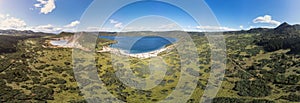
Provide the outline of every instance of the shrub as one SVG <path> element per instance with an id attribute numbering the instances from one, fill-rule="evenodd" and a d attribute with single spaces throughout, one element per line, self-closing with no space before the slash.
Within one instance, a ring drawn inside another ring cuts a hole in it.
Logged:
<path id="1" fill-rule="evenodd" d="M 216 97 L 218 98 L 214 98 L 212 101 L 212 103 L 244 103 L 244 101 L 245 100 L 236 98 L 222 97 Z"/>
<path id="2" fill-rule="evenodd" d="M 282 99 L 288 100 L 294 102 L 300 102 L 300 95 L 293 94 L 289 94 L 291 95 L 279 97 Z"/>
<path id="3" fill-rule="evenodd" d="M 266 84 L 267 83 L 261 80 L 250 81 L 248 80 L 244 80 L 236 82 L 236 84 L 234 88 L 234 89 L 238 91 L 238 95 L 245 96 L 259 97 L 263 97 L 267 96 L 271 94 L 271 87 Z"/>
<path id="4" fill-rule="evenodd" d="M 54 93 L 53 89 L 48 88 L 39 86 L 35 86 L 32 88 L 32 92 L 34 95 L 33 99 L 34 98 L 36 100 L 53 100 L 54 99 L 53 95 Z"/>

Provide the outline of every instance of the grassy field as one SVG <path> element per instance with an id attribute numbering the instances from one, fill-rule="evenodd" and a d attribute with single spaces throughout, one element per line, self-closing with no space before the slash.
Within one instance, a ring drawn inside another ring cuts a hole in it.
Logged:
<path id="1" fill-rule="evenodd" d="M 163 78 L 159 85 L 149 90 L 140 90 L 132 88 L 122 83 L 115 75 L 116 71 L 114 67 L 116 64 L 121 69 L 132 70 L 135 76 L 141 78 L 145 78 L 149 77 L 149 59 L 128 58 L 129 65 L 123 65 L 128 62 L 124 62 L 125 57 L 109 54 L 111 53 L 95 53 L 95 61 L 79 60 L 74 64 L 72 56 L 72 49 L 62 48 L 43 48 L 41 45 L 44 40 L 52 37 L 44 38 L 35 38 L 27 39 L 18 43 L 18 51 L 14 53 L 0 55 L 1 59 L 1 70 L 0 75 L 1 79 L 0 84 L 2 85 L 0 102 L 47 102 L 54 103 L 77 102 L 85 102 L 85 99 L 90 100 L 94 98 L 83 98 L 86 97 L 97 97 L 96 95 L 103 96 L 100 98 L 105 98 L 108 93 L 96 91 L 101 88 L 105 88 L 114 96 L 120 100 L 132 103 L 138 103 L 142 101 L 145 103 L 155 102 L 166 99 L 172 92 L 178 84 L 181 77 L 181 72 L 180 57 L 177 50 L 173 50 L 167 53 L 161 54 L 160 59 L 167 65 L 166 69 L 167 73 Z M 226 35 L 227 57 L 227 63 L 225 77 L 221 87 L 217 94 L 217 98 L 212 101 L 216 103 L 243 102 L 268 103 L 277 102 L 275 103 L 297 102 L 297 100 L 288 100 L 294 95 L 299 97 L 299 64 L 300 55 L 291 55 L 285 54 L 290 50 L 281 50 L 273 52 L 267 52 L 261 47 L 256 45 L 254 42 L 258 37 L 258 35 L 252 34 L 241 34 L 239 35 Z M 210 50 L 207 38 L 203 36 L 191 35 L 197 48 L 197 52 L 199 57 L 199 65 L 190 65 L 184 68 L 191 68 L 195 70 L 199 70 L 200 78 L 197 82 L 197 86 L 188 102 L 193 103 L 198 102 L 203 94 L 206 87 L 207 81 L 210 75 Z M 80 72 L 79 79 L 74 76 L 73 65 L 80 65 L 83 70 L 88 70 L 91 62 L 95 62 L 97 70 L 98 78 L 101 78 L 103 85 L 98 85 L 89 78 L 85 71 Z M 99 47 L 113 43 L 112 41 L 108 41 L 102 40 Z M 81 91 L 79 85 L 85 85 L 85 90 Z M 171 100 L 177 97 L 169 97 Z M 81 56 L 85 56 L 83 52 Z M 95 91 L 93 92 L 85 92 L 87 91 Z M 154 64 L 158 66 L 161 64 Z"/>

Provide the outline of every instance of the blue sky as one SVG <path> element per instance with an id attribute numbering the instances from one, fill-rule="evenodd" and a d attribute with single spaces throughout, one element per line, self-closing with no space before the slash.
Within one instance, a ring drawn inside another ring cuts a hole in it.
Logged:
<path id="1" fill-rule="evenodd" d="M 269 27 L 269 28 L 278 26 L 281 22 L 287 22 L 291 24 L 300 24 L 300 7 L 296 4 L 300 4 L 300 0 L 204 0 L 216 18 L 220 25 L 211 25 L 204 23 L 197 24 L 194 20 L 192 16 L 187 13 L 183 8 L 178 7 L 165 3 L 149 0 L 128 5 L 113 13 L 106 21 L 107 21 L 103 27 L 97 21 L 104 12 L 100 6 L 90 11 L 100 12 L 96 15 L 88 15 L 92 17 L 87 17 L 89 21 L 81 21 L 82 16 L 94 0 L 0 0 L 0 29 L 16 29 L 23 30 L 27 29 L 36 31 L 51 32 L 57 33 L 63 31 L 76 31 L 76 26 L 80 25 L 83 30 L 90 31 L 96 30 L 109 31 L 119 31 L 125 29 L 129 31 L 140 30 L 175 30 L 179 28 L 180 30 L 195 31 L 208 30 L 206 31 L 223 30 L 236 30 L 247 29 L 257 27 Z M 104 5 L 106 0 L 101 0 Z M 196 6 L 191 2 L 189 2 L 192 6 Z M 106 5 L 107 8 L 113 5 Z M 194 11 L 198 11 L 196 8 Z"/>
<path id="2" fill-rule="evenodd" d="M 207 3 L 213 11 L 217 17 L 219 21 L 223 26 L 237 27 L 241 25 L 242 25 L 246 27 L 255 26 L 270 26 L 272 27 L 274 25 L 268 25 L 268 23 L 263 24 L 257 23 L 253 23 L 253 20 L 257 17 L 267 15 L 271 15 L 272 19 L 280 22 L 287 22 L 293 24 L 295 24 L 300 23 L 300 17 L 299 19 L 300 13 L 299 8 L 300 1 L 298 0 L 206 0 Z"/>

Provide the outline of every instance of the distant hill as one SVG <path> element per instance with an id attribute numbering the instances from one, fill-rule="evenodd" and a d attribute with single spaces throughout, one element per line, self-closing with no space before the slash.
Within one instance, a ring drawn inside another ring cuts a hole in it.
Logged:
<path id="1" fill-rule="evenodd" d="M 273 29 L 269 28 L 253 28 L 249 30 L 233 31 L 227 31 L 223 33 L 226 34 L 234 34 L 251 33 L 257 33 L 265 35 L 296 35 L 300 33 L 300 24 L 292 25 L 289 24 L 285 22 Z M 54 35 L 50 33 L 39 32 L 35 32 L 30 30 L 22 30 L 24 31 L 18 30 L 0 30 L 0 35 Z M 184 32 L 182 31 L 157 31 L 159 32 L 151 31 L 134 31 L 130 32 L 122 32 L 122 33 L 127 34 L 131 34 L 148 33 L 173 33 Z M 83 32 L 86 33 L 98 33 L 101 35 L 116 35 L 119 33 L 115 32 L 105 32 L 101 31 L 103 32 Z M 73 35 L 76 33 L 68 32 L 62 32 L 57 35 L 59 36 L 68 36 Z M 197 34 L 204 35 L 204 32 L 199 32 L 189 31 L 186 33 L 193 34 Z"/>
<path id="2" fill-rule="evenodd" d="M 263 46 L 266 51 L 270 51 L 270 52 L 282 49 L 288 49 L 292 50 L 288 53 L 299 54 L 300 54 L 300 25 L 291 25 L 287 23 L 284 23 L 273 29 L 271 29 L 267 31 L 261 31 L 262 36 L 261 34 L 260 40 L 257 40 L 256 43 L 258 45 Z"/>
<path id="3" fill-rule="evenodd" d="M 27 36 L 29 35 L 23 36 L 16 36 L 4 35 L 0 35 L 0 54 L 7 53 L 13 53 L 17 51 L 18 49 L 17 44 L 18 46 L 18 42 L 31 38 L 39 38 L 43 36 L 33 35 Z"/>
<path id="4" fill-rule="evenodd" d="M 274 35 L 275 34 L 288 35 L 298 35 L 300 32 L 299 33 L 300 29 L 300 25 L 296 24 L 297 25 L 291 25 L 285 22 L 286 23 L 284 23 L 280 25 L 276 28 L 273 30 Z"/>
<path id="5" fill-rule="evenodd" d="M 264 35 L 270 35 L 268 36 L 275 35 L 287 35 L 285 36 L 299 35 L 300 31 L 299 33 L 300 29 L 300 25 L 296 24 L 297 25 L 291 25 L 285 22 L 283 23 L 277 27 L 273 29 L 263 28 L 256 28 L 248 30 L 247 32 L 252 33 L 260 33 Z"/>
<path id="6" fill-rule="evenodd" d="M 18 50 L 17 48 L 18 42 L 29 38 L 38 38 L 49 35 L 53 35 L 55 34 L 48 33 L 38 32 L 34 32 L 30 30 L 26 30 L 22 31 L 18 30 L 0 30 L 0 54 L 7 53 L 13 53 L 17 51 Z"/>
<path id="7" fill-rule="evenodd" d="M 249 30 L 233 31 L 227 31 L 222 33 L 225 35 L 230 34 L 243 34 L 247 33 L 254 34 L 259 34 L 267 36 L 283 35 L 287 35 L 291 36 L 300 35 L 300 24 L 292 25 L 289 24 L 285 22 L 273 29 L 271 28 L 253 28 Z M 0 35 L 55 35 L 55 34 L 39 32 L 35 32 L 30 30 L 22 30 L 24 31 L 16 30 L 0 30 Z M 156 31 L 158 32 L 152 31 L 133 31 L 131 32 L 121 32 L 120 34 L 129 35 L 139 35 L 145 33 L 154 33 L 159 34 L 168 33 L 168 34 L 172 33 L 174 34 L 184 32 L 182 31 Z M 95 34 L 98 33 L 99 35 L 103 35 L 107 36 L 109 35 L 114 36 L 119 34 L 120 33 L 114 32 L 105 32 L 101 31 L 103 32 L 82 32 L 85 34 L 91 33 Z M 76 33 L 68 32 L 62 32 L 58 34 L 57 33 L 56 37 L 71 36 L 75 34 Z M 186 33 L 197 35 L 205 35 L 205 32 L 189 32 L 189 31 Z"/>
<path id="8" fill-rule="evenodd" d="M 29 30 L 0 30 L 0 35 L 54 35 L 50 33 L 36 32 Z"/>
<path id="9" fill-rule="evenodd" d="M 253 28 L 249 30 L 234 31 L 230 31 L 224 32 L 225 35 L 230 34 L 230 35 L 235 34 L 243 34 L 247 33 L 254 34 L 261 34 L 259 38 L 254 42 L 259 46 L 263 46 L 266 51 L 274 51 L 282 49 L 289 49 L 292 51 L 289 53 L 300 53 L 300 25 L 291 25 L 285 22 L 273 29 L 267 28 Z M 3 53 L 15 52 L 16 50 L 16 45 L 19 40 L 23 40 L 29 38 L 33 38 L 29 36 L 40 37 L 47 35 L 51 35 L 54 37 L 70 37 L 70 41 L 74 41 L 75 39 L 73 38 L 79 38 L 77 37 L 71 37 L 76 33 L 66 32 L 61 32 L 60 34 L 56 35 L 50 33 L 36 32 L 29 30 L 19 31 L 21 30 L 0 30 L 0 54 Z M 146 31 L 134 31 L 132 32 L 121 32 L 121 34 L 128 35 L 139 35 L 145 33 L 164 34 L 175 34 L 184 32 L 182 31 L 162 31 L 158 32 Z M 112 35 L 110 36 L 118 35 L 118 33 L 114 32 L 83 32 L 82 35 L 89 34 L 89 33 L 102 35 Z M 186 32 L 193 35 L 200 35 L 204 36 L 206 34 L 203 32 Z"/>
<path id="10" fill-rule="evenodd" d="M 269 36 L 274 35 L 272 36 L 277 35 L 291 35 L 289 36 L 295 35 L 299 35 L 300 31 L 300 26 L 299 24 L 293 25 L 288 24 L 288 23 L 285 22 L 283 23 L 277 27 L 273 29 L 271 28 L 253 28 L 249 30 L 233 31 L 228 31 L 223 33 L 226 34 L 242 34 L 249 33 L 253 34 L 253 33 L 265 35 Z"/>

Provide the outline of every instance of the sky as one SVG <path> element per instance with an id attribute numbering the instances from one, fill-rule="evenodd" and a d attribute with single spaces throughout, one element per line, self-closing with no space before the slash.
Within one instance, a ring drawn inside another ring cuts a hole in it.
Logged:
<path id="1" fill-rule="evenodd" d="M 96 5 L 94 0 L 0 0 L 0 29 L 6 29 L 29 30 L 54 33 L 58 33 L 64 31 L 73 32 L 78 31 L 77 27 L 80 26 L 80 30 L 89 31 L 149 31 L 147 30 L 156 31 L 181 30 L 190 31 L 220 31 L 243 30 L 247 30 L 251 28 L 261 27 L 268 28 L 273 28 L 284 22 L 287 22 L 291 24 L 300 24 L 300 11 L 299 0 L 203 0 L 207 5 L 209 9 L 213 14 L 219 25 L 212 25 L 203 22 L 210 22 L 209 20 L 205 21 L 205 19 L 212 19 L 210 18 L 205 18 L 200 22 L 196 22 L 192 15 L 186 9 L 168 3 L 151 0 L 147 0 L 124 5 L 116 11 L 109 13 L 103 8 L 111 8 L 115 5 L 109 5 L 111 1 L 99 0 L 103 6 L 98 6 L 90 7 Z M 197 4 L 187 1 L 186 5 L 190 5 L 196 8 L 191 12 L 198 12 L 205 17 L 205 12 L 203 15 Z M 107 18 L 105 18 L 105 23 L 101 24 L 101 14 L 112 14 Z M 95 15 L 89 15 L 85 16 L 89 11 L 93 11 Z M 116 2 L 121 3 L 121 1 L 113 1 Z"/>

